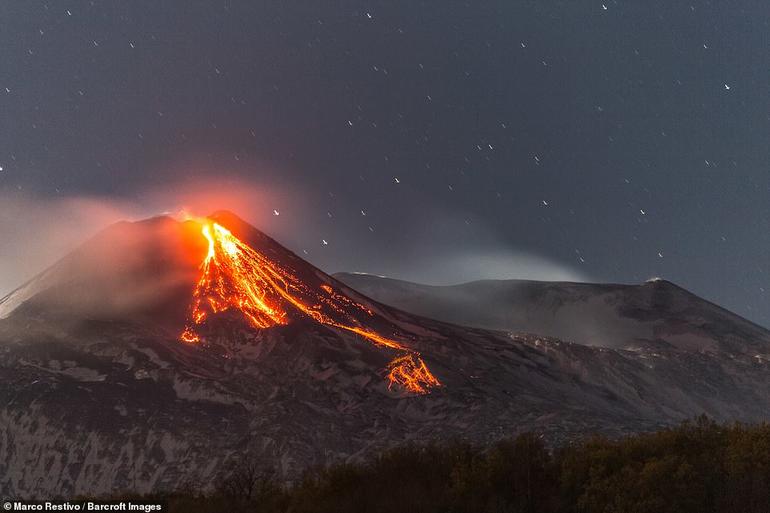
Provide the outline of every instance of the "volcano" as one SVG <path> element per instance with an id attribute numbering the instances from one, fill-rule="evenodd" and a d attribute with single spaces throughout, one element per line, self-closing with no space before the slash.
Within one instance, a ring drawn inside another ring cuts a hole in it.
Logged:
<path id="1" fill-rule="evenodd" d="M 440 384 L 416 352 L 408 348 L 394 337 L 408 338 L 395 325 L 361 301 L 339 291 L 340 285 L 319 271 L 308 272 L 301 270 L 308 265 L 294 258 L 285 258 L 286 251 L 264 235 L 252 232 L 252 239 L 262 239 L 261 243 L 253 247 L 243 242 L 220 223 L 241 227 L 243 223 L 224 213 L 199 222 L 202 234 L 208 243 L 206 255 L 201 266 L 201 276 L 195 287 L 189 322 L 180 336 L 182 341 L 190 343 L 202 342 L 197 329 L 211 316 L 230 310 L 239 312 L 255 330 L 288 324 L 292 318 L 309 318 L 320 324 L 356 334 L 376 345 L 400 353 L 389 365 L 388 378 L 390 385 L 399 385 L 412 392 L 423 393 Z M 383 330 L 395 335 L 382 335 Z"/>
<path id="2" fill-rule="evenodd" d="M 36 497 L 171 490 L 186 486 L 208 487 L 246 456 L 290 482 L 311 465 L 362 459 L 386 447 L 407 442 L 424 443 L 457 439 L 484 443 L 534 429 L 554 444 L 596 431 L 613 436 L 659 428 L 704 413 L 718 420 L 767 421 L 770 410 L 770 348 L 761 336 L 742 346 L 734 337 L 715 349 L 699 345 L 654 343 L 599 348 L 548 336 L 458 325 L 405 312 L 372 300 L 308 263 L 232 213 L 221 211 L 205 218 L 180 221 L 167 217 L 114 224 L 0 301 L 0 495 Z M 722 338 L 730 329 L 710 331 Z"/>
<path id="3" fill-rule="evenodd" d="M 180 305 L 190 304 L 179 340 L 210 347 L 208 339 L 216 339 L 225 318 L 261 330 L 296 322 L 309 321 L 355 334 L 395 356 L 386 367 L 389 387 L 398 386 L 415 393 L 424 393 L 440 384 L 416 351 L 407 346 L 411 335 L 400 329 L 374 306 L 332 278 L 309 265 L 268 237 L 229 212 L 218 212 L 206 218 L 190 219 L 180 223 L 170 218 L 155 218 L 136 224 L 122 223 L 104 232 L 42 275 L 0 301 L 0 317 L 9 316 L 20 303 L 54 312 L 64 309 L 71 320 L 83 315 L 93 318 L 140 320 L 146 324 L 171 328 L 181 320 Z M 198 275 L 193 288 L 192 277 Z M 237 237 L 226 225 L 237 231 Z"/>

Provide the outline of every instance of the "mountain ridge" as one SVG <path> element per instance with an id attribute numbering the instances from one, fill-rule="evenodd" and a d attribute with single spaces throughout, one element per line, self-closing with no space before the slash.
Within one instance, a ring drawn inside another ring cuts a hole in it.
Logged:
<path id="1" fill-rule="evenodd" d="M 209 312 L 200 343 L 185 343 L 179 339 L 208 249 L 199 224 L 159 222 L 171 231 L 138 221 L 113 233 L 127 238 L 82 246 L 68 256 L 76 262 L 57 268 L 64 287 L 48 274 L 45 283 L 0 323 L 0 495 L 44 498 L 53 495 L 104 494 L 126 489 L 146 493 L 189 486 L 210 487 L 236 460 L 248 456 L 286 482 L 299 478 L 307 467 L 341 461 L 358 461 L 392 445 L 461 439 L 482 444 L 534 429 L 554 445 L 593 433 L 616 436 L 659 428 L 704 413 L 718 420 L 767 421 L 770 410 L 770 361 L 749 354 L 686 350 L 672 345 L 648 344 L 632 350 L 585 346 L 538 334 L 520 334 L 467 327 L 433 320 L 385 305 L 323 273 L 252 226 L 217 217 L 242 242 L 290 271 L 311 299 L 328 293 L 323 285 L 371 311 L 356 309 L 333 318 L 337 324 L 358 322 L 418 354 L 441 384 L 420 394 L 388 381 L 389 364 L 405 351 L 376 344 L 362 334 L 317 321 L 311 314 L 292 316 L 288 322 L 257 329 L 234 308 Z M 141 299 L 146 285 L 161 282 L 166 273 L 185 278 L 152 296 L 151 307 L 131 301 L 114 302 L 114 289 Z M 224 250 L 249 261 L 235 246 Z M 87 257 L 87 248 L 97 248 L 94 258 Z M 149 255 L 149 260 L 136 262 L 136 255 Z M 296 291 L 288 280 L 286 294 Z"/>
<path id="2" fill-rule="evenodd" d="M 767 329 L 693 293 L 670 281 L 658 279 L 634 285 L 566 282 L 542 282 L 527 280 L 481 280 L 455 285 L 438 286 L 413 283 L 407 281 L 358 273 L 336 273 L 335 277 L 381 302 L 426 317 L 480 328 L 543 334 L 588 345 L 616 348 L 632 348 L 637 346 L 636 339 L 651 343 L 663 341 L 682 348 L 714 350 L 719 347 L 727 351 L 757 351 L 764 354 L 770 351 L 770 333 Z M 697 336 L 705 337 L 710 326 L 717 326 L 719 332 L 710 334 L 703 347 L 697 347 Z M 737 332 L 743 343 L 730 343 L 729 338 Z M 688 329 L 691 341 L 683 338 Z"/>

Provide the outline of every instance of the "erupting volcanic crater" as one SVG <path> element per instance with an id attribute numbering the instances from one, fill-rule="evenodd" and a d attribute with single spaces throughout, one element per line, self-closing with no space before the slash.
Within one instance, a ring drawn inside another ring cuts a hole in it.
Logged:
<path id="1" fill-rule="evenodd" d="M 425 395 L 441 384 L 415 348 L 419 336 L 407 329 L 400 328 L 387 309 L 363 296 L 308 263 L 232 213 L 222 210 L 207 217 L 178 220 L 165 216 L 134 222 L 121 222 L 107 228 L 50 268 L 0 301 L 0 319 L 15 314 L 40 312 L 57 322 L 76 323 L 83 319 L 128 322 L 145 326 L 154 326 L 173 334 L 177 344 L 209 348 L 224 340 L 229 345 L 245 343 L 243 336 L 229 336 L 228 330 L 234 326 L 240 334 L 310 323 L 351 336 L 386 358 L 381 371 L 390 389 Z M 259 344 L 259 337 L 252 337 L 249 343 Z"/>

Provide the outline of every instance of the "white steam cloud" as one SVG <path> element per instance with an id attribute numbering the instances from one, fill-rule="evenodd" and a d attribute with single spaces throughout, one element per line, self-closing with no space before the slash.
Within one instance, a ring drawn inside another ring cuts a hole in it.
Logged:
<path id="1" fill-rule="evenodd" d="M 524 280 L 582 282 L 589 281 L 588 276 L 567 265 L 528 253 L 504 248 L 491 248 L 487 249 L 459 250 L 442 257 L 437 255 L 429 259 L 421 259 L 414 264 L 414 270 L 410 272 L 401 272 L 401 277 L 408 280 L 433 285 L 448 285 L 477 280 L 494 279 L 520 279 Z"/>

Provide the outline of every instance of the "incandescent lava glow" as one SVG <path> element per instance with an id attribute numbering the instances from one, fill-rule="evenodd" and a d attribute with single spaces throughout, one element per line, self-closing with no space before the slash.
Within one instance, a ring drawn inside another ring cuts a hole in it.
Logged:
<path id="1" fill-rule="evenodd" d="M 427 367 L 424 361 L 413 353 L 408 353 L 393 360 L 388 367 L 388 378 L 391 386 L 397 383 L 406 389 L 418 393 L 427 393 L 429 388 L 440 386 L 440 383 L 430 371 Z"/>
<path id="2" fill-rule="evenodd" d="M 186 343 L 200 343 L 202 338 L 197 329 L 213 315 L 228 311 L 238 311 L 254 329 L 262 329 L 290 323 L 290 312 L 297 312 L 325 325 L 357 334 L 375 344 L 400 353 L 388 366 L 387 378 L 390 386 L 398 385 L 413 393 L 423 394 L 440 385 L 418 354 L 395 340 L 364 326 L 358 321 L 359 317 L 373 317 L 374 313 L 369 308 L 335 291 L 331 285 L 324 283 L 317 288 L 307 284 L 292 272 L 240 240 L 227 229 L 216 222 L 207 219 L 199 221 L 202 235 L 208 243 L 206 255 L 200 266 L 201 274 L 193 292 L 188 324 L 180 335 L 180 340 Z"/>

